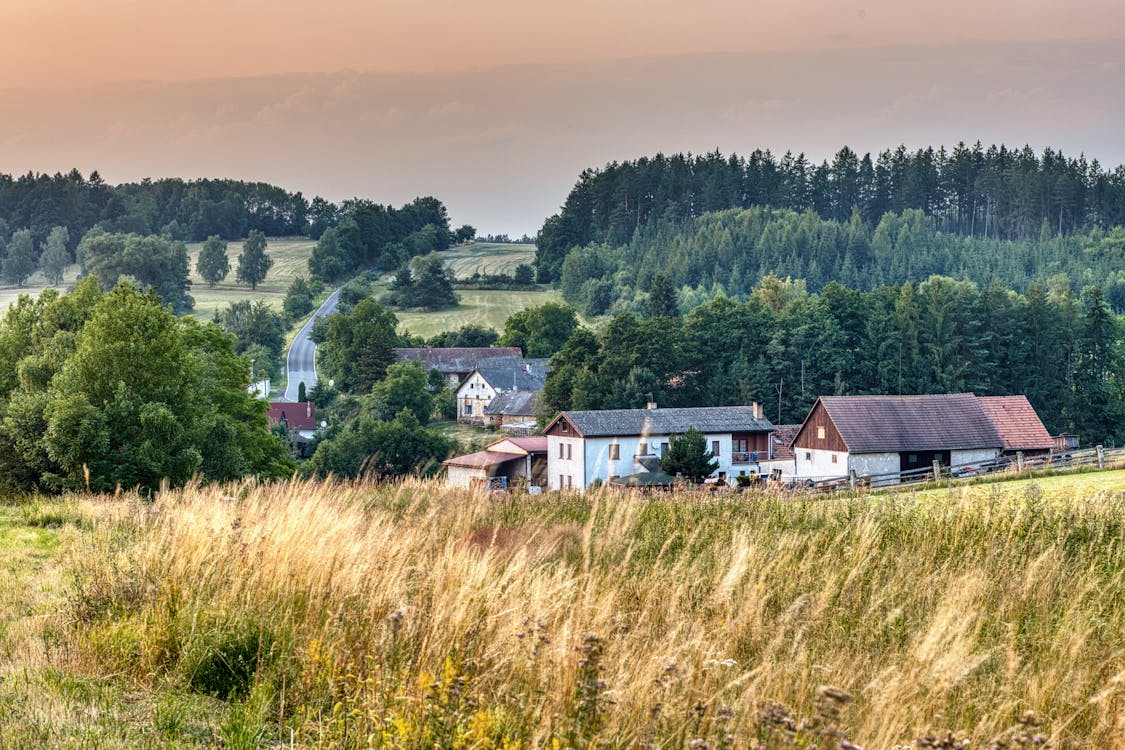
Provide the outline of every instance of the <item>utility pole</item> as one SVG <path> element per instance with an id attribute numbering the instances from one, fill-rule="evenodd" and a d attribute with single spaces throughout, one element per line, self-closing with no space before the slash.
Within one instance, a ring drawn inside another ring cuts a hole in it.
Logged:
<path id="1" fill-rule="evenodd" d="M 778 397 L 777 420 L 777 424 L 781 424 L 782 397 L 784 380 L 783 376 L 775 387 Z"/>

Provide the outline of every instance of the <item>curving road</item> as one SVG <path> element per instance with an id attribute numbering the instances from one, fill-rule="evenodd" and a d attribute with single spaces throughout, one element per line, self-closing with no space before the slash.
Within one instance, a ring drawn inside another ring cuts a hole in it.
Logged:
<path id="1" fill-rule="evenodd" d="M 334 313 L 341 290 L 337 289 L 327 299 L 313 314 L 296 335 L 288 351 L 286 360 L 287 386 L 281 401 L 296 402 L 298 399 L 299 383 L 304 382 L 307 389 L 311 389 L 317 382 L 315 363 L 316 344 L 309 337 L 315 319 Z"/>

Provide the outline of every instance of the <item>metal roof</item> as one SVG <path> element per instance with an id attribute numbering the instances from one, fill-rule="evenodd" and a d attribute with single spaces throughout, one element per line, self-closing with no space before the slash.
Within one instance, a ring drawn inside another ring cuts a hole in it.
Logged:
<path id="1" fill-rule="evenodd" d="M 682 434 L 692 428 L 705 433 L 755 432 L 769 432 L 774 429 L 773 424 L 763 417 L 755 417 L 753 406 L 717 407 L 563 411 L 556 419 L 565 418 L 585 437 L 612 436 L 671 435 Z"/>
<path id="2" fill-rule="evenodd" d="M 828 413 L 849 451 L 855 453 L 956 450 L 994 448 L 1003 448 L 1003 442 L 977 397 L 971 393 L 956 394 L 844 396 L 822 396 L 819 400 Z"/>
<path id="3" fill-rule="evenodd" d="M 494 398 L 483 410 L 485 414 L 494 415 L 533 416 L 539 400 L 540 390 L 529 391 L 521 390 L 515 390 L 502 393 Z"/>

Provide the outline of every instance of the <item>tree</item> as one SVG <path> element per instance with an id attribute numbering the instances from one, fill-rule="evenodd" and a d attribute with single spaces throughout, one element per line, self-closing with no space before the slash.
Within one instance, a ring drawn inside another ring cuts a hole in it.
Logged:
<path id="1" fill-rule="evenodd" d="M 670 475 L 681 475 L 693 483 L 699 483 L 717 469 L 719 464 L 708 449 L 704 434 L 693 427 L 680 436 L 671 436 L 668 452 L 660 461 L 661 468 Z"/>
<path id="2" fill-rule="evenodd" d="M 499 342 L 501 346 L 519 346 L 526 357 L 538 358 L 549 357 L 560 350 L 578 327 L 577 315 L 572 307 L 550 302 L 539 306 L 525 309 L 510 316 L 505 323 L 504 331 Z"/>
<path id="3" fill-rule="evenodd" d="M 306 385 L 304 381 L 300 381 L 298 387 L 298 402 L 307 402 L 307 392 Z"/>
<path id="4" fill-rule="evenodd" d="M 648 314 L 650 318 L 673 318 L 679 316 L 679 308 L 676 299 L 676 292 L 667 274 L 660 273 L 653 278 L 648 305 Z"/>
<path id="5" fill-rule="evenodd" d="M 131 277 L 147 288 L 154 290 L 178 315 L 192 311 L 195 302 L 188 292 L 192 283 L 188 280 L 189 261 L 186 246 L 182 243 L 151 235 L 143 237 L 135 234 L 107 233 L 93 230 L 85 236 L 80 244 L 86 271 L 99 279 L 102 290 L 108 290 L 114 287 L 122 276 Z"/>
<path id="6" fill-rule="evenodd" d="M 476 229 L 470 225 L 466 224 L 463 225 L 455 231 L 455 238 L 458 243 L 465 243 L 474 239 L 476 235 Z"/>
<path id="7" fill-rule="evenodd" d="M 273 261 L 266 252 L 267 242 L 263 233 L 252 229 L 243 245 L 243 251 L 239 257 L 236 278 L 237 282 L 250 284 L 252 290 L 256 289 L 257 285 L 266 278 L 268 271 L 272 267 Z"/>
<path id="8" fill-rule="evenodd" d="M 364 410 L 379 419 L 388 421 L 405 409 L 411 412 L 419 424 L 424 425 L 428 423 L 434 410 L 434 401 L 425 369 L 417 362 L 397 362 L 388 366 L 386 377 L 379 382 L 374 384 L 369 395 L 364 400 Z"/>
<path id="9" fill-rule="evenodd" d="M 64 226 L 56 226 L 51 231 L 46 241 L 41 244 L 41 254 L 39 260 L 39 268 L 49 282 L 54 285 L 62 284 L 65 268 L 70 262 L 70 254 L 67 247 L 69 240 L 69 230 Z"/>
<path id="10" fill-rule="evenodd" d="M 444 331 L 426 340 L 425 345 L 437 348 L 466 347 L 490 347 L 498 341 L 499 335 L 495 330 L 476 324 L 467 324 L 455 331 Z"/>
<path id="11" fill-rule="evenodd" d="M 349 312 L 329 315 L 322 327 L 317 330 L 319 364 L 328 378 L 334 379 L 337 387 L 344 391 L 359 394 L 367 393 L 374 384 L 386 376 L 387 368 L 394 360 L 394 347 L 397 343 L 396 335 L 397 319 L 392 312 L 384 308 L 371 298 L 360 300 Z"/>
<path id="12" fill-rule="evenodd" d="M 213 287 L 228 275 L 230 268 L 227 250 L 227 242 L 223 240 L 217 235 L 211 235 L 203 244 L 197 260 L 196 269 L 202 279 L 208 283 L 209 287 Z"/>
<path id="13" fill-rule="evenodd" d="M 283 317 L 272 310 L 264 300 L 241 300 L 227 304 L 227 308 L 216 314 L 215 321 L 224 331 L 232 334 L 236 341 L 235 349 L 237 353 L 244 353 L 252 345 L 259 345 L 267 351 L 272 359 L 278 358 L 284 347 L 286 326 Z"/>
<path id="14" fill-rule="evenodd" d="M 523 286 L 532 286 L 535 282 L 535 272 L 533 267 L 529 264 L 521 263 L 514 268 L 513 279 L 515 284 Z"/>
<path id="15" fill-rule="evenodd" d="M 341 255 L 341 250 L 336 228 L 326 228 L 320 236 L 308 261 L 308 270 L 313 277 L 327 281 L 332 281 L 343 275 L 348 269 L 348 265 Z"/>
<path id="16" fill-rule="evenodd" d="M 7 248 L 7 255 L 0 266 L 0 273 L 6 283 L 22 286 L 27 279 L 36 269 L 38 256 L 35 252 L 34 244 L 30 230 L 22 229 L 13 233 Z"/>
<path id="17" fill-rule="evenodd" d="M 294 278 L 287 290 L 283 303 L 283 309 L 287 318 L 291 321 L 296 321 L 308 315 L 313 309 L 315 296 L 323 291 L 323 284 L 315 280 L 311 282 L 299 276 Z"/>
<path id="18" fill-rule="evenodd" d="M 438 470 L 453 448 L 453 442 L 436 431 L 423 428 L 409 409 L 403 409 L 391 422 L 381 421 L 370 415 L 363 415 L 343 428 L 337 433 L 318 443 L 314 454 L 307 465 L 309 471 L 320 476 L 334 475 L 345 477 L 372 475 L 379 477 L 399 476 L 413 473 L 430 474 Z"/>
<path id="19" fill-rule="evenodd" d="M 384 299 L 388 303 L 403 308 L 419 307 L 428 311 L 458 306 L 458 299 L 453 289 L 454 276 L 446 266 L 444 260 L 435 251 L 416 258 L 409 264 L 405 264 L 399 269 L 391 286 L 391 293 Z"/>

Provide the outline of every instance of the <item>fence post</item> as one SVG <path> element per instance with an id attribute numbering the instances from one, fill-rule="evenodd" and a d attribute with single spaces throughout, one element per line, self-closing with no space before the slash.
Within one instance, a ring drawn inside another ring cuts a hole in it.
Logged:
<path id="1" fill-rule="evenodd" d="M 1096 446 L 1097 454 L 1098 469 L 1105 469 L 1105 455 L 1104 448 L 1101 444 Z"/>
<path id="2" fill-rule="evenodd" d="M 1017 471 L 1018 473 L 1022 473 L 1024 468 L 1024 455 L 1022 451 L 1017 451 L 1016 455 Z"/>
<path id="3" fill-rule="evenodd" d="M 940 460 L 933 460 L 933 473 L 935 481 L 940 481 L 941 477 L 941 464 Z"/>

